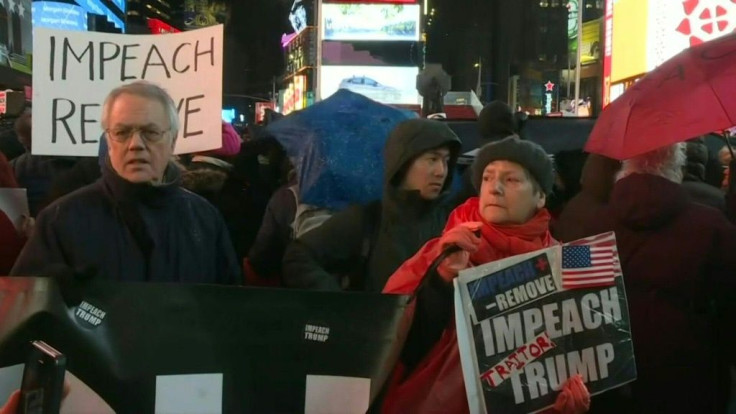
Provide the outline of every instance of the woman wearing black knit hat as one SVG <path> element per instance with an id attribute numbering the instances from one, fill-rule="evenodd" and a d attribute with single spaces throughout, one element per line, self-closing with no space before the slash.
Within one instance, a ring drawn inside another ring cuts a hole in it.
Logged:
<path id="1" fill-rule="evenodd" d="M 411 329 L 402 357 L 402 381 L 392 384 L 385 398 L 383 413 L 429 412 L 468 413 L 468 407 L 452 314 L 453 289 L 452 282 L 462 269 L 546 248 L 556 243 L 549 233 L 550 215 L 544 206 L 553 185 L 553 164 L 540 145 L 511 136 L 481 148 L 472 167 L 472 179 L 480 195 L 469 199 L 452 212 L 441 237 L 430 240 L 392 275 L 383 293 L 413 294 L 432 261 L 449 246 L 455 245 L 463 250 L 449 256 L 418 292 L 414 324 L 421 328 Z M 558 412 L 571 413 L 585 412 L 589 408 L 590 397 L 580 377 L 573 377 L 564 386 L 555 406 Z M 480 229 L 480 236 L 474 235 Z"/>

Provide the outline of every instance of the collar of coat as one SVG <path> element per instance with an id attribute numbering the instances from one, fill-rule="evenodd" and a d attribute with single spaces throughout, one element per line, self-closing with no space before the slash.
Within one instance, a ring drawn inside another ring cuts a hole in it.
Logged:
<path id="1" fill-rule="evenodd" d="M 133 183 L 124 179 L 114 169 L 109 160 L 104 165 L 102 169 L 102 179 L 105 188 L 111 197 L 118 203 L 141 203 L 153 206 L 160 206 L 166 203 L 172 197 L 170 197 L 180 186 L 181 173 L 178 167 L 174 163 L 169 163 L 165 171 L 163 180 L 160 184 L 144 183 Z"/>

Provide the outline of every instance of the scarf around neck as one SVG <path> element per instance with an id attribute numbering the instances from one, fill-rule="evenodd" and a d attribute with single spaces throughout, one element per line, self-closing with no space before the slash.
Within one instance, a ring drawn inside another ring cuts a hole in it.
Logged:
<path id="1" fill-rule="evenodd" d="M 549 231 L 550 215 L 546 209 L 541 209 L 526 223 L 518 225 L 500 225 L 489 223 L 482 217 L 479 208 L 479 197 L 472 197 L 453 211 L 448 219 L 447 224 L 443 233 L 465 222 L 482 222 L 481 233 L 481 246 L 477 252 L 471 255 L 472 264 L 479 265 L 501 259 L 542 249 L 548 247 L 556 242 L 551 236 Z"/>

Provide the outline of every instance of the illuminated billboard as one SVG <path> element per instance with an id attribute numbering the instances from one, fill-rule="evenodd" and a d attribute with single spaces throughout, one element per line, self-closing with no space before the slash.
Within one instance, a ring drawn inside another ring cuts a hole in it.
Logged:
<path id="1" fill-rule="evenodd" d="M 32 23 L 34 27 L 43 27 L 55 29 L 75 31 L 87 31 L 87 13 L 81 6 L 57 2 L 42 1 L 44 2 L 32 2 Z"/>
<path id="2" fill-rule="evenodd" d="M 303 75 L 298 75 L 293 77 L 292 81 L 288 85 L 284 93 L 284 97 L 282 107 L 282 113 L 286 115 L 294 111 L 297 111 L 306 108 L 307 104 L 307 78 Z"/>
<path id="3" fill-rule="evenodd" d="M 736 3 L 732 0 L 691 0 L 677 3 L 677 7 L 673 7 L 673 0 L 607 0 L 604 24 L 604 105 L 621 93 L 623 88 L 637 78 L 652 70 L 685 49 L 736 31 Z"/>
<path id="4" fill-rule="evenodd" d="M 108 21 L 114 24 L 116 28 L 121 30 L 125 33 L 125 22 L 99 0 L 75 0 L 76 3 L 83 8 L 89 13 L 94 14 L 101 15 L 105 16 Z"/>
<path id="5" fill-rule="evenodd" d="M 365 96 L 376 101 L 387 104 L 410 104 L 415 105 L 421 102 L 416 87 L 416 78 L 420 69 L 416 67 L 357 66 L 322 66 L 320 77 L 320 87 L 321 99 L 326 99 L 340 89 L 347 89 Z"/>
<path id="6" fill-rule="evenodd" d="M 420 6 L 415 4 L 410 5 L 364 4 L 331 4 L 325 3 L 322 7 L 322 14 L 321 23 L 323 40 L 410 41 L 418 41 L 420 37 Z"/>
<path id="7" fill-rule="evenodd" d="M 600 39 L 600 30 L 602 22 L 601 18 L 596 20 L 583 23 L 582 28 L 582 34 L 581 65 L 589 64 L 597 62 L 600 58 L 601 54 Z"/>

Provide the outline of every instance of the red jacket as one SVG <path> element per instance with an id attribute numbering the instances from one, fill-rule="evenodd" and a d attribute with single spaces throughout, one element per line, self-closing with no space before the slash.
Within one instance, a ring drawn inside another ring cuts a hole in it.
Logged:
<path id="1" fill-rule="evenodd" d="M 383 413 L 469 413 L 453 317 L 450 322 L 443 332 L 440 338 L 412 372 L 407 373 L 403 364 L 399 364 L 389 385 L 383 407 Z M 542 210 L 525 225 L 499 226 L 486 223 L 481 216 L 479 210 L 479 199 L 475 197 L 468 200 L 452 212 L 443 233 L 465 222 L 484 222 L 481 232 L 482 243 L 479 251 L 470 256 L 473 266 L 541 249 L 555 243 L 548 230 L 550 215 L 546 210 Z M 384 289 L 384 293 L 410 294 L 416 289 L 431 263 L 440 253 L 440 237 L 431 240 L 413 257 L 406 262 L 392 275 Z M 417 314 L 415 320 L 423 315 Z"/>
<path id="2" fill-rule="evenodd" d="M 17 188 L 18 184 L 17 182 L 11 166 L 4 154 L 0 151 L 0 187 L 13 188 Z"/>
<path id="3" fill-rule="evenodd" d="M 4 212 L 0 211 L 0 276 L 8 275 L 26 240 L 20 236 L 16 230 L 13 223 Z M 17 188 L 18 185 L 11 167 L 7 159 L 4 154 L 0 151 L 0 188 Z"/>
<path id="4" fill-rule="evenodd" d="M 25 239 L 19 235 L 13 223 L 4 212 L 0 211 L 0 276 L 4 276 L 8 275 L 23 247 L 25 243 Z"/>

